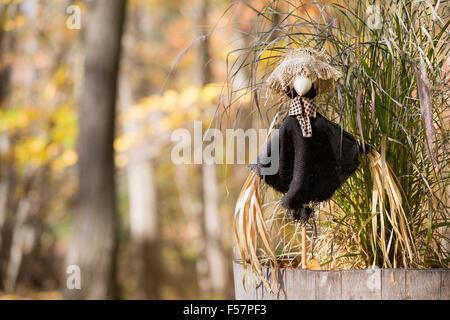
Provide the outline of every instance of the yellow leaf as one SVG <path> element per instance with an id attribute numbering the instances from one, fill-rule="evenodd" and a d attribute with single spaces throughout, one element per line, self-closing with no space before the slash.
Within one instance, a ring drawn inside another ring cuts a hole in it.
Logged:
<path id="1" fill-rule="evenodd" d="M 319 263 L 316 259 L 312 259 L 307 262 L 307 269 L 312 270 L 321 270 L 321 268 Z"/>

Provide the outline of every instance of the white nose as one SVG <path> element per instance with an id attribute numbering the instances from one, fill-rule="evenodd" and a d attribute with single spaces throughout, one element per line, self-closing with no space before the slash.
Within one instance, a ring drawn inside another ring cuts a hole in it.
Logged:
<path id="1" fill-rule="evenodd" d="M 310 90 L 312 86 L 312 82 L 311 81 L 308 77 L 302 76 L 298 76 L 294 81 L 293 85 L 295 90 L 299 96 L 303 96 L 305 94 Z"/>

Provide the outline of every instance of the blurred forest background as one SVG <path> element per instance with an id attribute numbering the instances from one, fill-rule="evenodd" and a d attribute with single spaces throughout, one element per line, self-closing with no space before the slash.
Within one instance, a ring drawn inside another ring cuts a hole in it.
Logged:
<path id="1" fill-rule="evenodd" d="M 233 217 L 235 201 L 248 172 L 244 165 L 174 165 L 171 160 L 171 134 L 177 127 L 193 131 L 193 120 L 202 120 L 204 128 L 268 128 L 271 117 L 259 114 L 257 108 L 251 108 L 247 89 L 232 102 L 227 91 L 237 92 L 251 81 L 251 65 L 244 65 L 234 50 L 253 46 L 256 40 L 257 10 L 276 11 L 278 5 L 289 6 L 288 2 L 257 0 L 242 1 L 220 0 L 94 0 L 88 1 L 50 0 L 0 0 L 0 298 L 97 298 L 178 299 L 233 298 Z M 79 264 L 82 274 L 82 290 L 66 290 L 66 266 Z M 312 19 L 320 14 L 324 1 L 305 5 L 299 15 Z M 273 14 L 267 28 L 279 23 L 280 16 Z M 233 64 L 242 65 L 231 78 L 229 72 Z"/>
<path id="2" fill-rule="evenodd" d="M 234 48 L 244 46 L 242 32 L 251 30 L 252 10 L 229 0 L 166 0 L 132 0 L 126 1 L 108 0 L 81 1 L 49 0 L 0 0 L 0 13 L 0 293 L 33 298 L 61 298 L 66 282 L 66 254 L 68 260 L 79 253 L 87 265 L 82 267 L 82 286 L 94 287 L 91 292 L 66 293 L 70 297 L 162 298 L 166 299 L 229 298 L 234 297 L 231 265 L 232 253 L 232 221 L 235 199 L 247 172 L 244 166 L 172 165 L 170 135 L 173 129 L 192 126 L 192 120 L 203 120 L 205 127 L 209 125 L 220 102 L 227 76 L 226 56 Z M 114 118 L 116 122 L 114 141 L 114 164 L 109 159 L 112 152 L 107 145 L 112 133 Z M 80 8 L 80 29 L 69 28 L 76 25 L 76 8 Z M 120 68 L 116 87 L 114 70 L 120 59 Z M 114 113 L 115 86 L 117 90 L 116 117 Z M 261 8 L 266 1 L 251 1 Z M 122 52 L 119 58 L 117 45 L 121 40 Z M 116 172 L 114 198 L 113 172 Z M 75 4 L 75 12 L 67 8 Z M 89 68 L 89 62 L 97 68 Z"/>

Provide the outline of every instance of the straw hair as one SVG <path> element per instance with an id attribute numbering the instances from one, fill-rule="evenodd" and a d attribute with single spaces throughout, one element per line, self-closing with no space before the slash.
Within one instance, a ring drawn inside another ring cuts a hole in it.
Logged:
<path id="1" fill-rule="evenodd" d="M 319 52 L 313 49 L 298 48 L 296 49 L 289 49 L 284 56 L 279 64 L 272 73 L 267 80 L 268 85 L 275 93 L 282 94 L 286 91 L 287 88 L 292 87 L 294 81 L 297 76 L 306 76 L 313 82 L 319 95 L 325 94 L 334 88 L 334 85 L 341 76 L 341 72 L 337 69 L 329 64 L 329 57 L 323 52 Z"/>
<path id="2" fill-rule="evenodd" d="M 263 249 L 269 256 L 272 261 L 272 271 L 275 271 L 277 263 L 275 254 L 273 250 L 273 245 L 266 227 L 266 222 L 263 216 L 263 211 L 261 206 L 259 185 L 260 179 L 256 173 L 251 171 L 245 182 L 238 199 L 235 210 L 235 215 L 234 228 L 237 244 L 245 272 L 248 266 L 247 262 L 249 262 L 251 267 L 251 271 L 261 279 L 268 291 L 271 291 L 271 287 L 262 274 L 262 264 L 257 253 L 258 242 L 261 242 Z M 274 283 L 277 284 L 276 272 L 272 272 L 274 279 Z M 245 289 L 245 273 L 244 271 L 243 284 Z"/>

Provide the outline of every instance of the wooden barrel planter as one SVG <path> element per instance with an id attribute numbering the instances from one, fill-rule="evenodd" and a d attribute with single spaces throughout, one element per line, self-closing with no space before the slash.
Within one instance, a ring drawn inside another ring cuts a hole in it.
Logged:
<path id="1" fill-rule="evenodd" d="M 383 269 L 345 270 L 313 270 L 291 269 L 277 269 L 279 289 L 272 293 L 268 292 L 262 282 L 248 272 L 246 274 L 246 291 L 242 282 L 244 271 L 242 263 L 234 260 L 233 265 L 234 274 L 235 294 L 236 300 L 450 300 L 450 269 Z M 263 272 L 264 277 L 272 286 L 273 280 L 270 268 L 264 267 Z"/>

